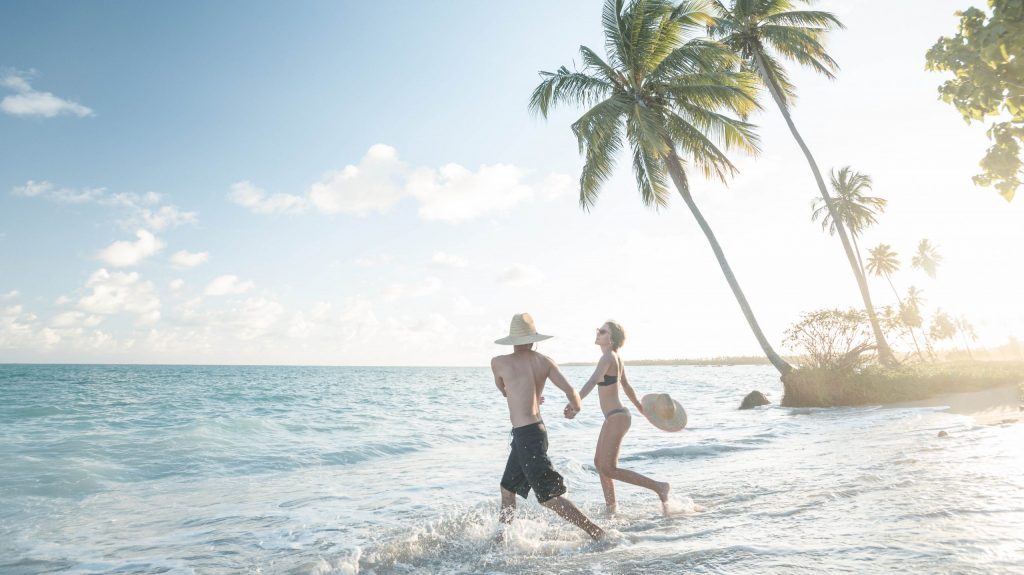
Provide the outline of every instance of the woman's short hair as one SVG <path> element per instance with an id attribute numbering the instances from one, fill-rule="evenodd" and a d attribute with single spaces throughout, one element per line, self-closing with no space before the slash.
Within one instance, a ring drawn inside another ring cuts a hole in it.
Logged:
<path id="1" fill-rule="evenodd" d="M 623 346 L 625 341 L 625 335 L 624 328 L 618 323 L 612 320 L 607 320 L 606 325 L 608 326 L 612 343 L 612 349 L 617 350 Z"/>

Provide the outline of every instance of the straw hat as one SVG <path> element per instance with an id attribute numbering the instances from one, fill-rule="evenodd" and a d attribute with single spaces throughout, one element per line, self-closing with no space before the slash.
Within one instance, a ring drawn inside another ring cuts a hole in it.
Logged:
<path id="1" fill-rule="evenodd" d="M 514 315 L 510 324 L 509 336 L 495 340 L 495 344 L 506 345 L 519 345 L 532 343 L 542 341 L 550 338 L 554 336 L 538 334 L 533 319 L 528 312 Z"/>
<path id="2" fill-rule="evenodd" d="M 672 399 L 669 394 L 646 394 L 641 400 L 645 415 L 651 423 L 662 430 L 674 432 L 682 430 L 687 425 L 687 415 L 683 407 L 679 402 Z"/>

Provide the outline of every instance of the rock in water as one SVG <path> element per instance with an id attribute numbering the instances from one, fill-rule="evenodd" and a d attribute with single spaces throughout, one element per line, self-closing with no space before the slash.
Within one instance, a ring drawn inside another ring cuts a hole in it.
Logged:
<path id="1" fill-rule="evenodd" d="M 744 398 L 739 408 L 740 410 L 749 409 L 763 405 L 767 405 L 771 403 L 763 393 L 759 391 L 752 391 Z"/>
<path id="2" fill-rule="evenodd" d="M 948 433 L 945 431 L 943 430 L 939 432 L 937 436 L 941 438 L 946 437 L 948 437 Z"/>

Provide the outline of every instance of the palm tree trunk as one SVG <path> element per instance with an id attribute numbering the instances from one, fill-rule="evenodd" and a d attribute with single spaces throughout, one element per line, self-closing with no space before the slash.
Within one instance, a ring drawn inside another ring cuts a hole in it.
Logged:
<path id="1" fill-rule="evenodd" d="M 711 228 L 694 202 L 689 190 L 687 180 L 679 158 L 676 154 L 674 147 L 670 144 L 671 151 L 666 159 L 669 172 L 676 187 L 707 239 L 724 274 L 726 279 L 736 298 L 746 319 L 765 355 L 775 368 L 784 376 L 793 371 L 793 367 L 780 356 L 772 347 L 763 333 L 739 285 Z"/>
<path id="2" fill-rule="evenodd" d="M 903 301 L 891 280 L 891 276 L 886 272 L 885 276 L 896 297 L 901 310 L 903 307 Z M 919 346 L 918 342 L 914 333 L 913 327 L 908 325 L 908 329 L 910 333 L 919 357 L 923 362 L 924 357 Z"/>
<path id="3" fill-rule="evenodd" d="M 857 240 L 857 233 L 851 233 L 850 236 L 852 241 L 854 253 L 855 253 L 858 267 L 862 276 L 865 277 L 865 282 L 867 276 L 865 272 L 864 266 L 862 261 L 861 254 Z"/>
<path id="4" fill-rule="evenodd" d="M 883 335 L 870 295 L 865 277 L 857 262 L 844 225 L 835 208 L 833 200 L 829 194 L 819 169 L 809 149 L 800 135 L 781 96 L 781 91 L 768 71 L 760 52 L 755 51 L 754 56 L 756 64 L 780 110 L 790 130 L 808 161 L 821 194 L 828 208 L 856 279 L 874 334 L 878 350 L 879 359 L 883 365 L 891 366 L 897 363 L 895 358 Z"/>

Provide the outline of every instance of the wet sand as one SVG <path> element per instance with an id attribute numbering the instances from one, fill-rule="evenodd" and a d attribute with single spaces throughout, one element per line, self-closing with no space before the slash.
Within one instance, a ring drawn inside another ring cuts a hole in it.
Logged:
<path id="1" fill-rule="evenodd" d="M 971 416 L 981 425 L 991 425 L 1024 422 L 1024 416 L 1021 384 L 1011 384 L 987 390 L 971 392 L 946 394 L 923 400 L 890 404 L 889 407 L 947 407 L 947 412 Z"/>

